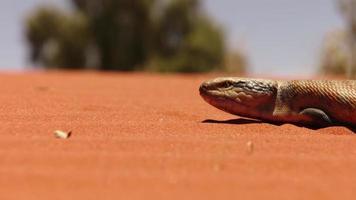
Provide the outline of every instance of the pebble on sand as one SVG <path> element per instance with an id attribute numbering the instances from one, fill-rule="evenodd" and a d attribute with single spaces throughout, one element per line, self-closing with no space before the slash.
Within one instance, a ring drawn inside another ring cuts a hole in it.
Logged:
<path id="1" fill-rule="evenodd" d="M 252 141 L 248 141 L 246 144 L 247 148 L 247 152 L 250 154 L 253 153 L 254 149 L 254 145 Z"/>
<path id="2" fill-rule="evenodd" d="M 68 139 L 71 135 L 71 131 L 67 131 L 58 130 L 54 131 L 55 136 L 60 139 Z"/>

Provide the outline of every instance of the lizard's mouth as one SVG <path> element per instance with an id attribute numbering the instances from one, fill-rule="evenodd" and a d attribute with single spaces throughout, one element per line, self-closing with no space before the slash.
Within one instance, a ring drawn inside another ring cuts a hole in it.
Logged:
<path id="1" fill-rule="evenodd" d="M 201 96 L 206 100 L 213 98 L 216 98 L 220 96 L 219 91 L 214 89 L 215 88 L 212 88 L 210 84 L 206 83 L 204 83 L 200 85 L 199 90 Z"/>
<path id="2" fill-rule="evenodd" d="M 201 97 L 209 104 L 219 109 L 233 114 L 237 114 L 237 112 L 235 112 L 235 109 L 238 109 L 245 106 L 229 98 L 227 98 L 223 92 L 217 89 L 204 85 L 204 83 L 200 86 L 199 90 Z"/>
<path id="3" fill-rule="evenodd" d="M 218 89 L 217 89 L 210 84 L 208 83 L 204 83 L 200 85 L 199 91 L 202 98 L 208 103 L 216 107 L 222 109 L 220 108 L 227 106 L 225 105 L 229 103 L 233 103 L 233 101 L 231 99 L 227 98 L 224 92 Z"/>

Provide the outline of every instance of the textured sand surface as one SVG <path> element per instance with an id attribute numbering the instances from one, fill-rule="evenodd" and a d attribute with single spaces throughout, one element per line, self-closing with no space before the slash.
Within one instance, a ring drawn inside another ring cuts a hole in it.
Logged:
<path id="1" fill-rule="evenodd" d="M 49 73 L 0 74 L 0 199 L 24 199 L 28 200 L 67 199 L 214 199 L 236 198 L 245 199 L 328 199 L 352 199 L 356 194 L 356 135 L 349 129 L 342 127 L 333 127 L 316 130 L 307 129 L 288 124 L 279 126 L 245 120 L 224 113 L 205 103 L 197 93 L 200 82 L 210 77 L 202 75 L 162 75 L 135 73 L 104 73 L 53 72 Z M 59 139 L 54 136 L 54 130 L 72 130 L 71 138 Z"/>

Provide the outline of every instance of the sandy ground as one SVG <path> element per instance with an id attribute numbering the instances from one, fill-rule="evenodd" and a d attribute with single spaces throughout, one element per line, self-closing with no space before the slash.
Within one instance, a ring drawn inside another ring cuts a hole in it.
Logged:
<path id="1" fill-rule="evenodd" d="M 198 87 L 201 81 L 211 77 L 200 75 L 162 75 L 135 73 L 53 73 L 0 74 L 0 199 L 24 199 L 28 200 L 51 199 L 222 199 L 234 198 L 247 199 L 352 199 L 356 194 L 356 135 L 349 129 L 342 127 L 333 127 L 316 130 L 307 129 L 288 124 L 279 126 L 245 120 L 222 112 L 206 104 L 198 95 Z M 68 139 L 56 139 L 52 131 L 57 130 L 72 130 L 72 136 Z"/>

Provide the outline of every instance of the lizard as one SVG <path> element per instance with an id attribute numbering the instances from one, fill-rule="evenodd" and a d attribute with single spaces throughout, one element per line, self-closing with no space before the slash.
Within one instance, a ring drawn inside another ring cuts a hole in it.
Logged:
<path id="1" fill-rule="evenodd" d="M 233 77 L 221 77 L 203 82 L 199 87 L 200 95 L 206 102 L 219 109 L 232 114 L 244 117 L 275 123 L 284 123 L 299 124 L 303 126 L 328 126 L 337 125 L 356 126 L 356 80 L 278 80 L 256 79 Z"/>

